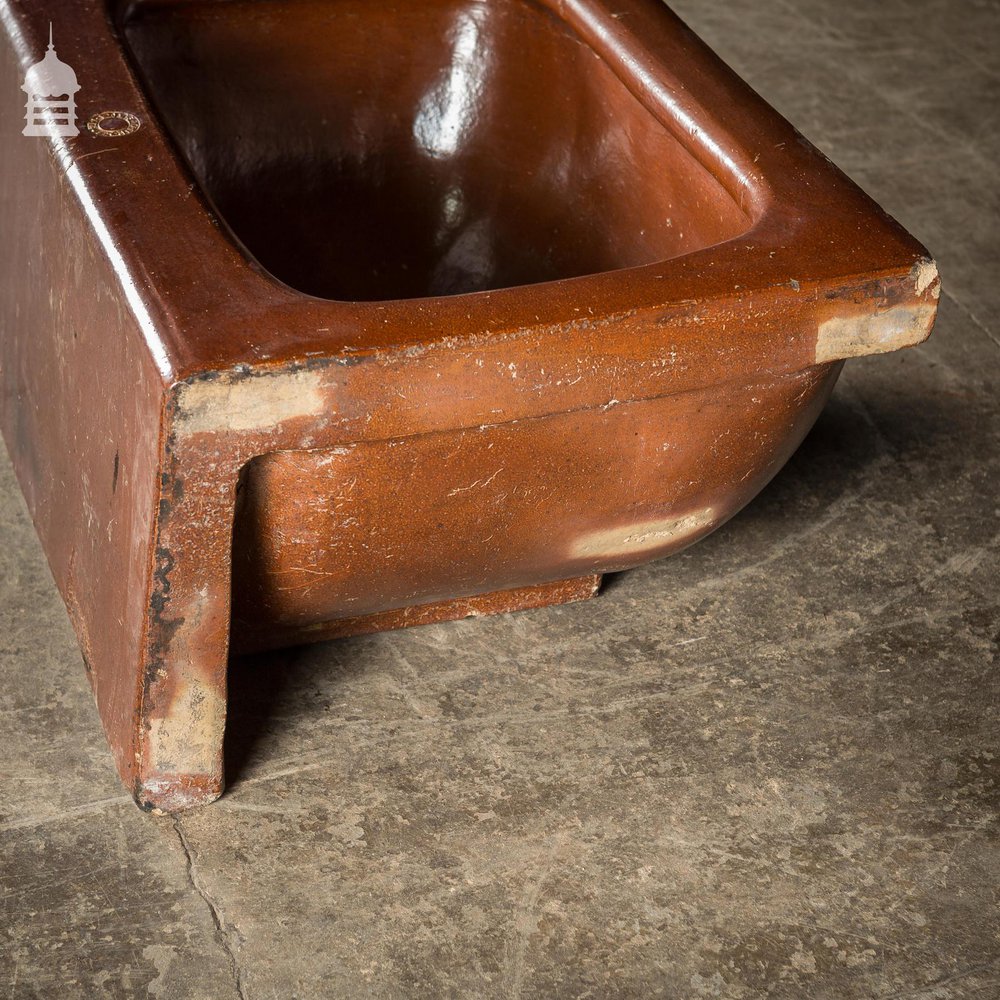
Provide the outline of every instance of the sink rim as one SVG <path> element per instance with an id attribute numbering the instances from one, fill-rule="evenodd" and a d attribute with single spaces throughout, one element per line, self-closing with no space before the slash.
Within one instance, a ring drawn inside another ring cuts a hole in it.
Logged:
<path id="1" fill-rule="evenodd" d="M 659 0 L 545 0 L 644 102 L 649 101 L 720 181 L 742 192 L 757 222 L 736 238 L 665 261 L 541 283 L 451 296 L 358 302 L 317 298 L 292 289 L 248 259 L 219 224 L 150 105 L 130 63 L 115 23 L 134 0 L 120 0 L 114 10 L 61 1 L 53 12 L 1 10 L 24 68 L 36 61 L 54 12 L 64 38 L 87 38 L 87 54 L 66 43 L 64 58 L 75 66 L 84 86 L 78 105 L 81 117 L 112 107 L 134 112 L 144 127 L 124 140 L 90 135 L 50 140 L 56 159 L 80 199 L 120 277 L 164 381 L 173 383 L 208 372 L 267 370 L 287 363 L 310 364 L 325 358 L 341 363 L 372 354 L 400 356 L 437 345 L 473 344 L 481 337 L 545 338 L 582 322 L 661 322 L 666 313 L 696 301 L 730 303 L 737 312 L 752 298 L 755 309 L 787 301 L 789 277 L 798 284 L 793 298 L 821 298 L 829 286 L 906 273 L 927 257 L 927 252 L 731 70 Z M 726 346 L 745 355 L 747 371 L 773 370 L 781 359 L 760 354 L 753 336 L 734 330 Z M 673 332 L 677 349 L 704 353 L 706 345 L 683 329 Z"/>

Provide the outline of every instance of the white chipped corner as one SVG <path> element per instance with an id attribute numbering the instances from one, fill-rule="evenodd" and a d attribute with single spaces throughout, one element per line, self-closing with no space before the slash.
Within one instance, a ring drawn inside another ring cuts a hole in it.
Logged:
<path id="1" fill-rule="evenodd" d="M 148 777 L 142 781 L 140 803 L 155 816 L 162 816 L 204 805 L 218 798 L 222 791 L 221 786 L 214 789 L 201 788 L 187 784 L 183 781 L 184 776 L 173 775 Z"/>
<path id="2" fill-rule="evenodd" d="M 303 417 L 314 418 L 322 415 L 327 407 L 322 387 L 323 381 L 322 372 L 315 370 L 299 370 L 291 372 L 278 372 L 239 378 L 227 374 L 216 379 L 185 383 L 178 389 L 178 416 L 176 428 L 179 434 L 190 435 L 206 432 L 234 431 L 257 432 L 270 430 L 289 420 Z"/>
<path id="3" fill-rule="evenodd" d="M 226 698 L 210 684 L 190 679 L 181 684 L 168 717 L 150 719 L 148 741 L 150 761 L 154 772 L 188 774 L 212 773 L 217 767 L 222 745 L 226 714 Z"/>
<path id="4" fill-rule="evenodd" d="M 820 325 L 817 337 L 815 359 L 817 364 L 848 358 L 889 352 L 920 343 L 929 335 L 936 313 L 936 305 L 931 303 L 920 303 L 913 305 L 900 305 L 878 313 L 829 319 Z"/>
<path id="5" fill-rule="evenodd" d="M 931 296 L 935 299 L 939 298 L 941 289 L 938 269 L 936 263 L 933 259 L 926 258 L 918 261 L 911 270 L 911 275 L 917 295 L 921 296 L 930 288 Z"/>
<path id="6" fill-rule="evenodd" d="M 934 322 L 941 289 L 938 269 L 934 259 L 924 258 L 914 263 L 909 275 L 915 294 L 924 301 L 898 305 L 883 311 L 858 315 L 835 317 L 820 324 L 817 337 L 815 356 L 816 364 L 848 358 L 889 352 L 920 343 L 929 335 Z"/>
<path id="7" fill-rule="evenodd" d="M 572 548 L 572 557 L 584 559 L 632 557 L 682 543 L 705 531 L 715 523 L 716 517 L 714 508 L 705 508 L 677 517 L 654 520 L 587 533 L 576 540 Z"/>

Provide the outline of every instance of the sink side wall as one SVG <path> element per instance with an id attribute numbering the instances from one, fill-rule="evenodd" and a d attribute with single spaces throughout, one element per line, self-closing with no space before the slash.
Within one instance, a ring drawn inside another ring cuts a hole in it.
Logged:
<path id="1" fill-rule="evenodd" d="M 59 157 L 56 150 L 77 148 L 84 138 L 59 140 L 21 135 L 23 107 L 6 100 L 0 107 L 0 214 L 4 236 L 0 243 L 0 419 L 7 448 L 56 583 L 66 603 L 121 775 L 128 781 L 133 770 L 139 671 L 146 609 L 151 588 L 150 557 L 157 484 L 159 416 L 164 388 L 135 319 L 125 302 L 119 277 L 102 249 L 79 196 L 82 181 L 68 154 Z M 7 95 L 19 92 L 21 68 L 10 38 L 0 30 L 0 86 Z"/>

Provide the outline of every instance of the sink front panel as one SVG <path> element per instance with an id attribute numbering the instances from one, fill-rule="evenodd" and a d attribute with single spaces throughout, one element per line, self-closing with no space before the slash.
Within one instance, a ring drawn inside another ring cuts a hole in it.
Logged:
<path id="1" fill-rule="evenodd" d="M 247 649 L 274 632 L 308 628 L 316 624 L 630 567 L 684 547 L 716 527 L 752 498 L 787 459 L 818 414 L 840 369 L 836 365 L 819 367 L 765 384 L 735 385 L 506 424 L 311 451 L 290 451 L 261 456 L 246 468 L 238 495 L 233 556 L 233 644 Z"/>

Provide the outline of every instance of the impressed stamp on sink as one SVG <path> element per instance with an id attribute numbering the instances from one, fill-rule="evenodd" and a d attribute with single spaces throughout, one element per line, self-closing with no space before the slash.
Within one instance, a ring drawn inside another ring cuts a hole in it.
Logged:
<path id="1" fill-rule="evenodd" d="M 87 120 L 86 127 L 94 135 L 101 137 L 123 137 L 133 134 L 140 129 L 141 123 L 138 117 L 130 112 L 124 111 L 109 110 L 96 113 Z"/>

